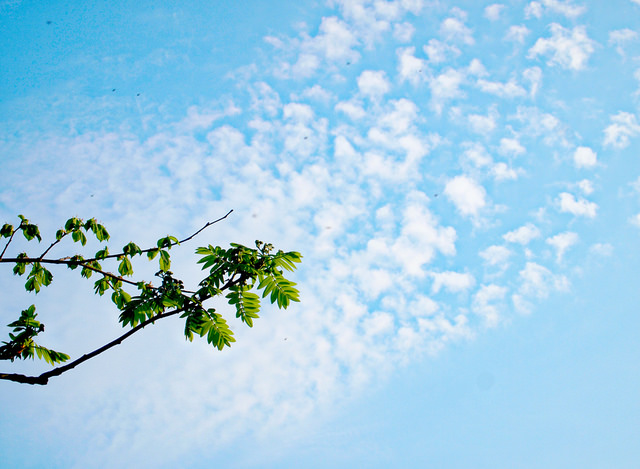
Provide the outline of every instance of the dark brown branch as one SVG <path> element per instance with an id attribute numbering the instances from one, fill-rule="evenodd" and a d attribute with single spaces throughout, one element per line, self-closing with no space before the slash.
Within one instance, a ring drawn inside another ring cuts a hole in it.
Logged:
<path id="1" fill-rule="evenodd" d="M 57 367 L 38 376 L 30 376 L 12 373 L 0 373 L 0 379 L 12 381 L 25 384 L 32 384 L 46 385 L 51 377 L 58 376 L 65 372 L 121 343 L 129 337 L 146 326 L 155 323 L 155 321 L 179 314 L 184 311 L 184 307 L 165 313 L 161 313 L 148 319 L 107 344 L 77 359 L 66 365 Z M 228 289 L 240 283 L 245 280 L 242 275 L 237 279 L 231 278 L 220 288 L 220 292 Z M 201 303 L 212 297 L 208 297 L 201 300 Z"/>
<path id="2" fill-rule="evenodd" d="M 8 380 L 26 384 L 32 384 L 47 385 L 50 377 L 58 376 L 65 372 L 74 368 L 80 364 L 100 354 L 121 343 L 129 337 L 146 326 L 153 323 L 158 320 L 166 318 L 184 312 L 184 307 L 176 310 L 165 313 L 161 313 L 146 320 L 119 337 L 105 345 L 77 359 L 66 365 L 55 368 L 38 376 L 28 376 L 20 374 L 0 373 L 0 379 Z"/>

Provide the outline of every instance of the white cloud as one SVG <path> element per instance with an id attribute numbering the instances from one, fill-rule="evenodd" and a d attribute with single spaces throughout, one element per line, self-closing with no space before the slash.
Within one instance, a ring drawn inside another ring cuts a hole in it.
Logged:
<path id="1" fill-rule="evenodd" d="M 430 79 L 429 84 L 431 92 L 431 104 L 435 111 L 439 114 L 441 113 L 444 105 L 447 101 L 465 95 L 460 89 L 461 84 L 465 81 L 465 74 L 461 71 L 449 68 L 439 75 Z"/>
<path id="2" fill-rule="evenodd" d="M 521 130 L 524 134 L 534 138 L 542 137 L 542 141 L 547 145 L 552 146 L 559 144 L 565 146 L 569 146 L 565 134 L 565 126 L 560 122 L 558 118 L 551 114 L 542 112 L 536 107 L 530 107 L 518 106 L 516 115 L 509 117 L 525 124 Z"/>
<path id="3" fill-rule="evenodd" d="M 474 41 L 471 30 L 464 23 L 467 14 L 455 7 L 452 11 L 455 15 L 442 21 L 440 28 L 440 34 L 446 39 L 450 41 L 461 43 L 468 45 L 473 45 L 475 41 Z"/>
<path id="4" fill-rule="evenodd" d="M 490 165 L 493 161 L 491 157 L 488 153 L 485 147 L 481 144 L 476 142 L 472 143 L 465 142 L 463 146 L 467 147 L 466 148 L 463 154 L 464 158 L 472 163 L 476 167 L 484 167 Z"/>
<path id="5" fill-rule="evenodd" d="M 527 224 L 519 228 L 509 232 L 502 236 L 508 242 L 514 243 L 518 243 L 522 245 L 527 245 L 531 241 L 541 236 L 540 230 L 534 225 L 528 222 Z"/>
<path id="6" fill-rule="evenodd" d="M 298 58 L 295 64 L 291 66 L 291 73 L 294 77 L 299 78 L 308 78 L 314 75 L 314 74 L 321 64 L 320 58 L 317 55 L 309 53 L 302 53 Z"/>
<path id="7" fill-rule="evenodd" d="M 321 52 L 330 61 L 351 59 L 359 55 L 352 49 L 357 43 L 357 39 L 347 23 L 335 17 L 324 17 L 319 28 L 319 33 L 312 41 L 312 48 Z"/>
<path id="8" fill-rule="evenodd" d="M 597 162 L 597 155 L 592 149 L 588 147 L 581 146 L 577 147 L 574 153 L 573 158 L 575 166 L 579 168 L 591 168 L 595 166 Z"/>
<path id="9" fill-rule="evenodd" d="M 466 176 L 462 175 L 454 178 L 448 181 L 445 187 L 444 193 L 453 203 L 462 215 L 476 217 L 486 204 L 486 191 L 483 186 L 479 184 L 474 180 Z"/>
<path id="10" fill-rule="evenodd" d="M 509 28 L 504 38 L 505 40 L 510 41 L 516 42 L 522 44 L 523 44 L 530 31 L 526 26 L 522 25 L 513 25 L 509 27 Z"/>
<path id="11" fill-rule="evenodd" d="M 518 290 L 524 296 L 540 298 L 546 298 L 553 290 L 566 290 L 569 285 L 568 279 L 564 276 L 559 275 L 555 275 L 548 269 L 534 262 L 527 262 L 524 269 L 518 273 L 522 282 Z"/>
<path id="12" fill-rule="evenodd" d="M 561 212 L 570 213 L 577 216 L 584 216 L 588 218 L 595 218 L 598 206 L 594 203 L 581 198 L 576 199 L 572 194 L 564 192 L 559 195 L 558 203 L 559 203 Z"/>
<path id="13" fill-rule="evenodd" d="M 361 104 L 355 101 L 342 101 L 336 104 L 335 109 L 337 111 L 343 112 L 353 120 L 358 120 L 366 116 L 366 112 L 363 108 Z"/>
<path id="14" fill-rule="evenodd" d="M 406 43 L 410 41 L 415 33 L 415 27 L 411 23 L 405 22 L 403 23 L 398 23 L 394 24 L 393 34 L 394 38 L 400 42 Z"/>
<path id="15" fill-rule="evenodd" d="M 518 140 L 514 138 L 501 138 L 499 147 L 498 151 L 501 155 L 510 156 L 517 156 L 525 153 L 526 149 L 522 146 Z"/>
<path id="16" fill-rule="evenodd" d="M 610 117 L 611 123 L 604 131 L 605 136 L 604 141 L 604 146 L 612 146 L 619 149 L 626 148 L 630 142 L 630 138 L 634 137 L 640 133 L 640 126 L 637 122 L 636 115 L 622 111 L 617 114 Z"/>
<path id="17" fill-rule="evenodd" d="M 294 103 L 287 103 L 283 108 L 283 117 L 290 120 L 306 124 L 313 120 L 314 116 L 314 112 L 312 108 L 308 104 Z"/>
<path id="18" fill-rule="evenodd" d="M 589 247 L 589 252 L 596 255 L 606 257 L 611 256 L 613 252 L 613 246 L 608 243 L 595 243 Z"/>
<path id="19" fill-rule="evenodd" d="M 361 73 L 357 80 L 358 87 L 361 93 L 372 98 L 376 99 L 381 97 L 389 91 L 391 86 L 384 71 L 376 71 L 366 70 Z"/>
<path id="20" fill-rule="evenodd" d="M 317 84 L 316 84 L 311 87 L 304 89 L 302 93 L 300 97 L 327 103 L 333 99 L 333 94 L 324 88 Z M 294 93 L 294 97 L 296 96 Z"/>
<path id="21" fill-rule="evenodd" d="M 461 51 L 457 47 L 440 41 L 436 39 L 430 39 L 427 44 L 422 47 L 427 56 L 430 63 L 435 64 L 446 61 L 448 57 L 456 57 L 460 55 Z"/>
<path id="22" fill-rule="evenodd" d="M 474 313 L 484 318 L 486 327 L 494 327 L 498 324 L 500 317 L 498 306 L 492 303 L 498 300 L 503 300 L 507 292 L 507 288 L 493 284 L 482 285 L 475 295 L 474 295 L 471 308 Z"/>
<path id="23" fill-rule="evenodd" d="M 630 183 L 631 186 L 635 192 L 639 195 L 640 195 L 640 177 L 638 177 L 634 182 Z"/>
<path id="24" fill-rule="evenodd" d="M 589 195 L 594 192 L 594 188 L 592 182 L 589 180 L 585 179 L 580 181 L 577 184 L 578 188 L 586 195 Z"/>
<path id="25" fill-rule="evenodd" d="M 525 11 L 524 9 L 525 15 L 528 19 L 529 18 L 533 16 L 539 19 L 542 15 L 542 5 L 537 1 L 533 1 L 531 2 L 525 6 Z"/>
<path id="26" fill-rule="evenodd" d="M 467 290 L 474 286 L 475 280 L 471 274 L 467 273 L 462 273 L 451 271 L 436 273 L 431 273 L 433 280 L 432 291 L 434 294 L 439 292 L 443 287 L 448 291 L 454 293 L 459 293 Z"/>
<path id="27" fill-rule="evenodd" d="M 629 42 L 634 40 L 638 38 L 638 33 L 632 30 L 625 28 L 626 29 L 615 30 L 610 32 L 608 42 L 609 45 L 614 45 L 618 54 L 625 57 L 625 52 L 623 47 Z"/>
<path id="28" fill-rule="evenodd" d="M 512 296 L 512 300 L 515 310 L 522 314 L 529 315 L 532 311 L 533 305 L 528 301 L 526 300 L 524 296 L 520 294 L 514 293 Z"/>
<path id="29" fill-rule="evenodd" d="M 536 94 L 540 87 L 542 80 L 542 70 L 538 67 L 532 67 L 524 70 L 523 77 L 525 80 L 530 82 L 530 89 L 529 93 L 531 98 L 535 98 Z"/>
<path id="30" fill-rule="evenodd" d="M 629 218 L 630 223 L 640 228 L 640 213 L 637 214 Z"/>
<path id="31" fill-rule="evenodd" d="M 488 19 L 492 21 L 497 21 L 500 17 L 501 13 L 505 7 L 503 4 L 499 4 L 495 3 L 497 4 L 492 4 L 485 7 L 484 12 L 484 16 Z"/>
<path id="32" fill-rule="evenodd" d="M 580 237 L 574 232 L 563 232 L 551 237 L 546 239 L 546 243 L 552 246 L 556 251 L 556 260 L 558 263 L 562 262 L 562 259 L 567 249 L 577 243 Z"/>
<path id="33" fill-rule="evenodd" d="M 479 77 L 489 75 L 486 69 L 482 63 L 478 58 L 473 58 L 468 66 L 467 71 L 469 75 Z"/>
<path id="34" fill-rule="evenodd" d="M 260 112 L 264 112 L 267 116 L 272 117 L 276 116 L 282 107 L 281 99 L 278 93 L 265 82 L 259 82 L 250 88 L 251 100 L 251 109 Z"/>
<path id="35" fill-rule="evenodd" d="M 488 115 L 473 114 L 469 114 L 467 117 L 468 122 L 470 127 L 473 132 L 478 133 L 484 135 L 491 133 L 496 127 L 496 121 L 499 117 L 498 112 L 495 107 L 489 108 Z"/>
<path id="36" fill-rule="evenodd" d="M 510 180 L 516 180 L 518 177 L 518 171 L 517 171 L 510 167 L 504 162 L 497 162 L 491 169 L 491 174 L 497 181 Z"/>
<path id="37" fill-rule="evenodd" d="M 566 29 L 557 23 L 550 24 L 551 38 L 539 38 L 531 49 L 530 47 L 527 57 L 532 59 L 540 55 L 545 55 L 550 56 L 547 63 L 550 65 L 558 65 L 566 69 L 581 70 L 585 67 L 590 55 L 595 51 L 595 42 L 588 37 L 584 26 L 577 26 L 570 30 Z"/>
<path id="38" fill-rule="evenodd" d="M 479 252 L 479 256 L 483 259 L 485 264 L 489 266 L 498 267 L 502 270 L 506 270 L 508 266 L 508 260 L 512 253 L 507 247 L 499 245 L 492 245 L 483 250 L 484 251 Z"/>
<path id="39" fill-rule="evenodd" d="M 494 82 L 482 79 L 478 79 L 477 85 L 483 92 L 495 95 L 502 98 L 512 98 L 526 96 L 527 92 L 513 79 L 510 79 L 507 83 L 498 82 Z"/>
<path id="40" fill-rule="evenodd" d="M 583 14 L 586 10 L 586 7 L 574 5 L 569 1 L 553 0 L 542 0 L 538 1 L 531 1 L 525 8 L 525 13 L 527 17 L 535 16 L 535 17 L 540 18 L 543 13 L 543 7 L 554 13 L 562 14 L 568 18 L 572 19 Z"/>
<path id="41" fill-rule="evenodd" d="M 425 60 L 415 57 L 415 47 L 407 47 L 409 48 L 398 49 L 396 52 L 398 56 L 398 74 L 399 72 L 401 82 L 408 81 L 415 86 L 426 79 L 427 64 Z"/>

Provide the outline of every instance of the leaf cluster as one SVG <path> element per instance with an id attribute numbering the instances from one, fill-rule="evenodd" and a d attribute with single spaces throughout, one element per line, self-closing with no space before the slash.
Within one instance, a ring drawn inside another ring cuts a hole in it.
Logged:
<path id="1" fill-rule="evenodd" d="M 22 311 L 20 317 L 15 321 L 9 324 L 8 327 L 13 327 L 13 331 L 9 335 L 10 341 L 4 342 L 0 349 L 0 359 L 13 361 L 17 358 L 23 359 L 32 358 L 37 355 L 39 359 L 43 359 L 48 363 L 52 365 L 67 361 L 70 357 L 66 354 L 55 351 L 42 346 L 35 343 L 33 339 L 45 329 L 44 324 L 36 320 L 35 305 L 33 305 Z"/>
<path id="2" fill-rule="evenodd" d="M 102 244 L 111 238 L 106 229 L 93 218 L 86 221 L 76 217 L 70 219 L 55 233 L 55 239 L 47 249 L 38 256 L 29 256 L 25 251 L 12 258 L 3 258 L 15 234 L 21 230 L 26 240 L 42 240 L 38 227 L 20 215 L 20 223 L 16 228 L 5 223 L 0 230 L 0 237 L 9 238 L 0 255 L 0 263 L 12 263 L 14 275 L 26 275 L 25 290 L 36 293 L 53 282 L 53 274 L 44 266 L 61 265 L 73 270 L 79 269 L 82 277 L 89 279 L 95 274 L 99 277 L 93 284 L 94 293 L 101 296 L 110 291 L 111 300 L 119 311 L 119 321 L 123 327 L 132 329 L 123 338 L 157 320 L 177 314 L 185 320 L 184 337 L 191 342 L 195 335 L 206 338 L 207 342 L 220 350 L 234 342 L 233 333 L 224 317 L 206 304 L 208 300 L 224 294 L 227 301 L 235 309 L 237 318 L 250 327 L 259 316 L 261 299 L 267 298 L 280 308 L 287 308 L 291 302 L 299 302 L 299 293 L 295 283 L 284 277 L 284 271 L 293 272 L 303 257 L 297 252 L 274 251 L 273 245 L 256 240 L 254 249 L 233 242 L 228 249 L 210 245 L 195 249 L 205 276 L 193 291 L 185 289 L 183 282 L 170 271 L 171 264 L 170 251 L 172 247 L 189 240 L 215 222 L 211 222 L 192 236 L 180 241 L 174 236 L 161 237 L 153 247 L 143 249 L 131 241 L 113 255 L 105 244 L 91 258 L 78 253 L 63 257 L 49 257 L 51 250 L 69 235 L 73 242 L 85 247 L 88 235 L 92 234 Z M 0 347 L 0 359 L 33 358 L 34 354 L 52 364 L 68 360 L 67 355 L 47 349 L 34 343 L 32 339 L 44 330 L 44 325 L 35 320 L 35 305 L 22 312 L 19 319 L 9 324 L 14 330 L 9 335 L 10 340 Z M 159 284 L 155 287 L 151 281 L 136 281 L 130 278 L 134 273 L 134 259 L 144 255 L 150 261 L 157 259 Z M 103 268 L 105 262 L 114 264 L 112 269 Z M 119 343 L 121 339 L 104 347 Z"/>

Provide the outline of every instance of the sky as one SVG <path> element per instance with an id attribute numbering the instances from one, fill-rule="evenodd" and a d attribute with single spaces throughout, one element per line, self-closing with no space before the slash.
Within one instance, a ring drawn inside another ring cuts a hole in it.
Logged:
<path id="1" fill-rule="evenodd" d="M 251 330 L 238 322 L 223 301 L 216 306 L 229 320 L 238 341 L 221 352 L 201 341 L 185 342 L 179 318 L 168 319 L 41 387 L 0 382 L 0 454 L 7 467 L 283 468 L 290 467 L 566 468 L 637 468 L 640 463 L 640 308 L 640 57 L 639 0 L 585 1 L 370 0 L 189 2 L 147 1 L 47 2 L 0 0 L 0 223 L 15 223 L 21 213 L 40 226 L 45 246 L 68 217 L 97 218 L 111 232 L 111 252 L 132 240 L 144 248 L 169 233 L 183 239 L 233 209 L 229 217 L 172 252 L 172 270 L 190 285 L 198 284 L 195 247 L 262 240 L 303 254 L 303 264 L 289 277 L 298 283 L 302 300 L 285 311 L 266 305 Z M 0 316 L 6 325 L 33 302 L 46 329 L 40 343 L 76 358 L 122 334 L 113 304 L 92 294 L 92 284 L 73 272 L 53 269 L 54 283 L 35 297 L 6 266 L 0 269 Z M 38 374 L 50 368 L 43 362 L 3 363 L 2 371 Z M 142 258 L 133 279 L 151 277 L 155 269 Z M 77 253 L 78 247 L 64 244 L 51 254 L 61 257 Z M 38 251 L 24 242 L 8 249 Z"/>

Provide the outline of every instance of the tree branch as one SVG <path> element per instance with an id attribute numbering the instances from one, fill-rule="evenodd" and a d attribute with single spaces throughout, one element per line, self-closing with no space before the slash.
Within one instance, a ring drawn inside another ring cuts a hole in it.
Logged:
<path id="1" fill-rule="evenodd" d="M 6 373 L 0 373 L 0 379 L 8 380 L 26 384 L 32 384 L 47 385 L 50 377 L 58 376 L 65 372 L 74 368 L 80 364 L 104 352 L 121 343 L 129 337 L 146 326 L 153 323 L 158 320 L 166 318 L 184 312 L 184 307 L 176 310 L 165 313 L 161 313 L 146 320 L 119 337 L 105 345 L 79 358 L 64 366 L 57 367 L 38 376 L 28 376 L 20 374 Z"/>
<path id="2" fill-rule="evenodd" d="M 13 236 L 13 233 L 12 235 L 0 256 L 0 263 L 23 263 L 36 262 L 56 264 L 68 264 L 73 263 L 85 267 L 84 263 L 96 261 L 100 261 L 104 259 L 115 258 L 126 255 L 123 253 L 111 254 L 101 258 L 94 258 L 84 259 L 80 262 L 74 261 L 70 261 L 70 257 L 55 259 L 43 259 L 44 255 L 59 241 L 54 242 L 39 258 L 11 258 L 3 259 L 2 256 L 6 250 Z M 223 217 L 207 223 L 195 233 L 184 239 L 175 243 L 171 243 L 170 246 L 174 246 L 190 240 L 210 226 L 223 220 L 229 216 L 234 210 L 229 210 Z M 140 251 L 140 254 L 150 252 L 159 248 L 149 248 Z"/>
<path id="3" fill-rule="evenodd" d="M 166 318 L 183 312 L 186 308 L 180 308 L 169 312 L 158 314 L 141 323 L 109 343 L 63 366 L 57 367 L 38 376 L 30 376 L 12 373 L 0 373 L 0 379 L 12 381 L 25 384 L 32 384 L 44 385 L 48 384 L 49 378 L 57 376 L 104 352 L 121 343 L 135 333 L 158 320 Z M 220 293 L 240 283 L 244 280 L 242 275 L 238 279 L 230 278 L 220 289 Z M 208 297 L 201 300 L 201 303 L 212 297 Z"/>

